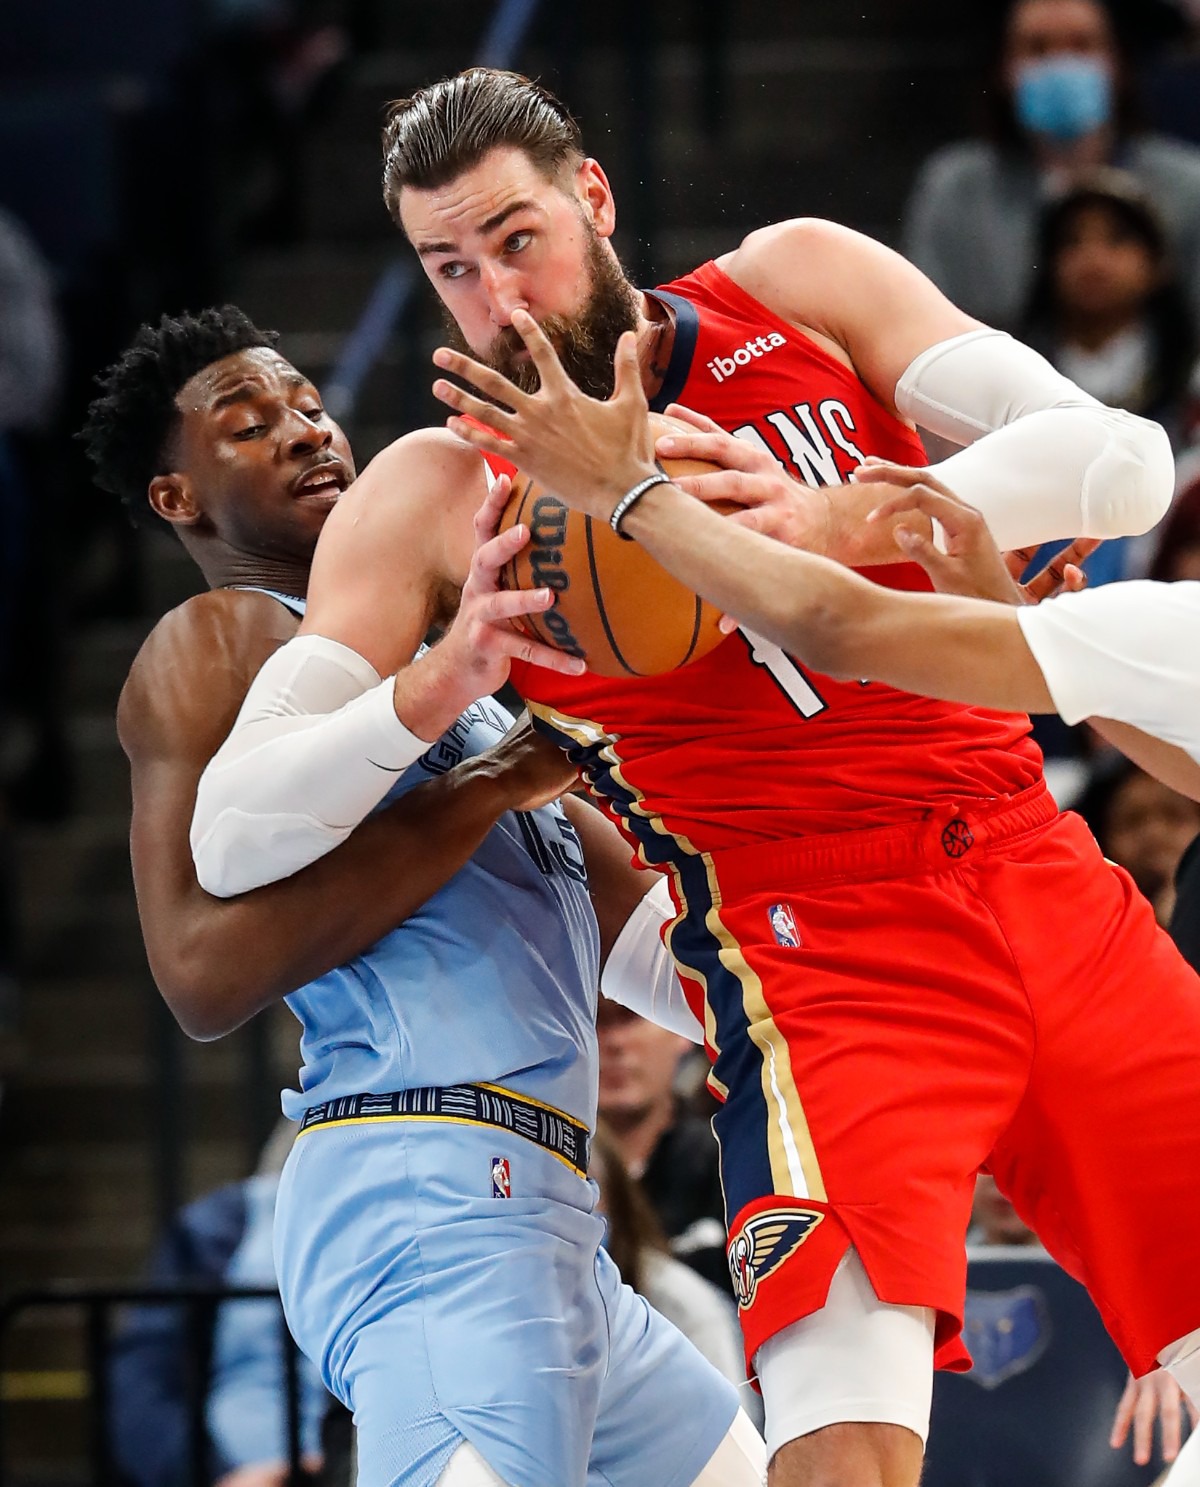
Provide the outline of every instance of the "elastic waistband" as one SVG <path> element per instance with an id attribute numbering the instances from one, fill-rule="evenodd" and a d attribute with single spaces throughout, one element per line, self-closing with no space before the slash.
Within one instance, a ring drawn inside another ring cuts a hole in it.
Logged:
<path id="1" fill-rule="evenodd" d="M 542 1147 L 582 1177 L 587 1176 L 590 1141 L 588 1128 L 556 1108 L 489 1084 L 469 1084 L 456 1086 L 417 1088 L 378 1094 L 366 1093 L 340 1097 L 306 1110 L 297 1138 L 318 1127 L 341 1126 L 379 1120 L 423 1120 L 487 1126 L 515 1134 Z"/>
<path id="2" fill-rule="evenodd" d="M 1041 827 L 1055 818 L 1059 811 L 1043 780 L 1014 796 L 935 805 L 919 820 L 894 827 L 884 827 L 727 849 L 709 854 L 722 897 L 743 893 L 856 881 L 880 880 L 961 867 L 981 851 Z"/>

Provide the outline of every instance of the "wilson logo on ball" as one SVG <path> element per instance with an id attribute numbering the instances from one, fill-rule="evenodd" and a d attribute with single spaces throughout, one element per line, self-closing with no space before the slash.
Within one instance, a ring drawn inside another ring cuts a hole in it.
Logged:
<path id="1" fill-rule="evenodd" d="M 504 567 L 499 577 L 502 586 L 511 589 L 549 588 L 556 599 L 551 609 L 523 616 L 513 624 L 526 635 L 585 660 L 590 671 L 602 676 L 637 677 L 661 674 L 702 658 L 725 639 L 718 628 L 719 612 L 669 575 L 642 546 L 619 538 L 606 522 L 569 509 L 561 499 L 517 471 L 499 531 L 521 523 L 529 528 L 530 540 Z M 696 461 L 667 461 L 664 466 L 672 476 L 710 473 L 715 467 Z M 681 428 L 661 415 L 650 414 L 651 429 L 656 435 Z M 717 510 L 728 509 L 726 503 L 716 502 Z"/>
<path id="2" fill-rule="evenodd" d="M 553 495 L 543 494 L 534 499 L 530 521 L 530 571 L 534 587 L 547 587 L 559 595 L 570 589 L 570 577 L 561 565 L 567 529 L 568 508 Z M 573 634 L 568 619 L 557 605 L 540 615 L 540 621 L 557 647 L 567 653 L 584 658 L 585 652 Z"/>

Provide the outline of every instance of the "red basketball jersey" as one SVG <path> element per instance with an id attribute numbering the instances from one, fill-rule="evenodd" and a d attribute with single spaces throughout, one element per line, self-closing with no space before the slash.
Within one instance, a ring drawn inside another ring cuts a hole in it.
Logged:
<path id="1" fill-rule="evenodd" d="M 563 677 L 541 668 L 513 664 L 513 680 L 543 730 L 567 746 L 589 782 L 651 863 L 664 863 L 684 853 L 911 821 L 924 815 L 932 804 L 1012 795 L 1038 780 L 1042 763 L 1025 717 L 927 700 L 873 682 L 844 682 L 802 668 L 776 647 L 736 631 L 709 655 L 673 673 L 651 678 Z M 909 464 L 926 462 L 919 438 L 877 402 L 856 376 L 803 333 L 779 319 L 711 262 L 654 293 L 677 317 L 673 350 L 657 409 L 674 400 L 708 415 L 728 430 L 769 449 L 791 474 L 811 485 L 837 485 L 869 454 Z M 865 569 L 869 578 L 896 588 L 928 588 L 926 576 L 913 564 Z"/>

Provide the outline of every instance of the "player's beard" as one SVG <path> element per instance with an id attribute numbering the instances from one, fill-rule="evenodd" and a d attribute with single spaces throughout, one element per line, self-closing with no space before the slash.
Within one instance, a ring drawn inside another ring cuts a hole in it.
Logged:
<path id="1" fill-rule="evenodd" d="M 638 297 L 613 254 L 607 250 L 590 222 L 582 223 L 587 236 L 587 264 L 591 285 L 587 303 L 576 316 L 548 316 L 538 324 L 552 344 L 567 375 L 587 395 L 605 400 L 613 394 L 615 349 L 622 332 L 636 329 L 638 318 Z M 523 353 L 525 344 L 511 326 L 502 330 L 484 353 L 474 351 L 466 342 L 458 325 L 442 306 L 448 335 L 453 347 L 495 369 L 525 393 L 536 392 L 541 382 L 536 367 Z"/>

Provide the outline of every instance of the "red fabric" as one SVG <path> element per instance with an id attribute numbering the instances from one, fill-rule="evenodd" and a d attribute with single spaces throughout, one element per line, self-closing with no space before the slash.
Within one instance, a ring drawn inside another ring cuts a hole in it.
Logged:
<path id="1" fill-rule="evenodd" d="M 695 1006 L 707 1020 L 733 1248 L 758 1213 L 789 1234 L 823 1214 L 779 1264 L 765 1269 L 742 1316 L 748 1348 L 821 1305 L 846 1243 L 852 1242 L 883 1299 L 938 1309 L 937 1364 L 960 1368 L 965 1236 L 975 1172 L 985 1163 L 1055 1254 L 1086 1282 L 1132 1368 L 1145 1372 L 1159 1349 L 1200 1324 L 1200 1277 L 1193 1253 L 1200 1215 L 1200 988 L 1123 872 L 1104 864 L 1084 826 L 1049 809 L 1026 719 L 917 698 L 885 687 L 802 675 L 779 654 L 757 662 L 740 634 L 681 672 L 647 680 L 573 679 L 514 665 L 514 679 L 544 730 L 568 747 L 642 859 L 664 869 L 686 914 L 668 935 Z M 923 463 L 917 437 L 881 407 L 850 372 L 707 265 L 667 288 L 699 308 L 696 348 L 679 399 L 735 431 L 749 429 L 813 483 L 869 454 Z M 922 586 L 920 570 L 902 566 L 867 573 L 893 586 Z M 806 1140 L 819 1194 L 787 1168 Z M 780 1135 L 784 1086 L 799 1130 Z"/>
<path id="2" fill-rule="evenodd" d="M 747 639 L 735 633 L 708 656 L 673 674 L 647 679 L 568 678 L 514 663 L 512 680 L 522 695 L 620 735 L 623 774 L 650 816 L 701 851 L 909 820 L 938 800 L 1013 794 L 1040 778 L 1040 754 L 1027 736 L 1028 719 L 917 698 L 882 685 L 835 681 L 818 673 L 799 678 L 795 664 L 776 658 L 784 679 L 753 659 Z M 819 451 L 818 463 L 842 480 L 860 461 L 848 448 L 909 463 L 925 462 L 917 435 L 881 407 L 851 372 L 732 283 L 713 263 L 665 288 L 695 304 L 700 314 L 696 348 L 680 400 L 732 430 L 752 428 L 781 459 L 788 453 L 779 429 L 784 422 Z M 717 382 L 707 364 L 772 333 L 785 340 Z M 898 588 L 927 587 L 924 573 L 912 564 L 865 570 L 868 577 Z M 783 687 L 798 688 L 816 714 L 805 717 Z M 790 472 L 812 477 L 821 473 L 811 460 Z"/>
<path id="3" fill-rule="evenodd" d="M 760 1287 L 742 1315 L 748 1358 L 765 1339 L 822 1304 L 846 1243 L 856 1247 L 878 1294 L 889 1302 L 937 1308 L 937 1366 L 963 1367 L 964 1238 L 977 1169 L 985 1165 L 1061 1264 L 1087 1285 L 1114 1339 L 1136 1374 L 1152 1369 L 1158 1351 L 1200 1325 L 1200 1279 L 1194 1241 L 1200 1219 L 1200 982 L 1186 966 L 1124 871 L 1105 862 L 1078 816 L 1053 816 L 1035 792 L 1003 815 L 940 812 L 906 834 L 876 834 L 875 848 L 851 842 L 840 874 L 828 843 L 780 887 L 787 849 L 770 849 L 755 867 L 746 852 L 715 868 L 721 919 L 763 987 L 763 1001 L 787 1045 L 790 1070 L 826 1194 L 781 1200 L 830 1215 Z M 765 1166 L 753 1147 L 766 1127 L 752 1109 L 757 1083 L 742 1072 L 717 1120 L 731 1209 L 731 1245 L 755 1211 L 782 1203 L 770 1193 L 752 1194 L 733 1176 Z M 781 898 L 789 904 L 800 947 L 779 944 L 769 916 Z"/>

